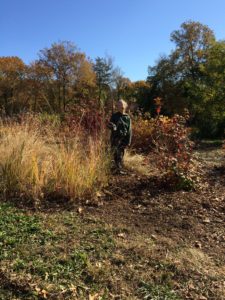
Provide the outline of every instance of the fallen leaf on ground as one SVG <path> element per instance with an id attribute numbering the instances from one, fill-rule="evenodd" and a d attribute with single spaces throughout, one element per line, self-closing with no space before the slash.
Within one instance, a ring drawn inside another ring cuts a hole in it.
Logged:
<path id="1" fill-rule="evenodd" d="M 210 219 L 208 218 L 207 218 L 203 220 L 203 223 L 208 224 L 206 223 L 210 223 Z"/>
<path id="2" fill-rule="evenodd" d="M 93 295 L 89 295 L 89 300 L 97 300 L 99 298 L 99 294 L 97 293 Z"/>
<path id="3" fill-rule="evenodd" d="M 125 238 L 126 237 L 125 233 L 119 233 L 117 236 L 121 238 Z"/>
<path id="4" fill-rule="evenodd" d="M 83 211 L 83 208 L 81 207 L 78 208 L 78 212 L 80 215 Z"/>

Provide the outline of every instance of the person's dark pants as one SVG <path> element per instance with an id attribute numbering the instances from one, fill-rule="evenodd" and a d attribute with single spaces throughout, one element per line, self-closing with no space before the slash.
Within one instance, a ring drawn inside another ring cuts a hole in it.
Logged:
<path id="1" fill-rule="evenodd" d="M 123 146 L 117 146 L 119 147 L 114 147 L 113 152 L 114 150 L 114 160 L 116 168 L 121 169 L 123 166 L 123 162 L 125 150 L 125 147 Z"/>
<path id="2" fill-rule="evenodd" d="M 127 143 L 125 139 L 115 136 L 116 137 L 111 137 L 111 149 L 114 160 L 114 166 L 116 169 L 120 169 L 123 168 L 123 163 L 125 151 L 126 146 L 127 148 Z"/>

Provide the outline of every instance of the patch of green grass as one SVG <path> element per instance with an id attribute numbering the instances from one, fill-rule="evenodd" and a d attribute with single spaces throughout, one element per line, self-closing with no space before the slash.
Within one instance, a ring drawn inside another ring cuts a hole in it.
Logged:
<path id="1" fill-rule="evenodd" d="M 29 242 L 30 243 L 34 242 L 37 236 L 43 234 L 40 226 L 39 220 L 34 216 L 29 216 L 17 210 L 11 206 L 7 204 L 1 204 L 0 209 L 0 258 L 2 259 L 6 258 L 15 257 L 16 255 L 14 248 Z"/>
<path id="2" fill-rule="evenodd" d="M 168 286 L 162 285 L 148 284 L 150 283 L 141 282 L 141 285 L 139 289 L 139 293 L 141 294 L 143 298 L 141 299 L 146 300 L 181 300 L 181 298 Z"/>
<path id="3" fill-rule="evenodd" d="M 115 245 L 114 241 L 111 234 L 107 229 L 99 227 L 97 227 L 93 229 L 93 228 L 86 232 L 84 236 L 84 241 L 82 244 L 82 248 L 86 251 L 94 258 L 98 260 L 103 259 L 107 257 L 111 254 L 111 252 Z"/>
<path id="4" fill-rule="evenodd" d="M 87 295 L 93 291 L 104 290 L 104 278 L 106 278 L 103 267 L 96 270 L 95 265 L 97 262 L 109 256 L 114 246 L 114 242 L 110 231 L 106 228 L 99 224 L 80 224 L 80 218 L 74 213 L 66 212 L 49 214 L 49 215 L 37 213 L 35 215 L 29 214 L 25 211 L 19 210 L 8 204 L 0 204 L 0 268 L 7 276 L 3 279 L 6 281 L 0 291 L 0 299 L 13 299 L 13 295 L 22 299 L 42 299 L 41 290 L 47 291 L 48 294 L 57 296 L 63 293 L 63 299 L 73 299 L 75 294 L 80 299 L 86 299 Z M 26 292 L 21 287 L 21 282 L 27 285 Z M 85 230 L 81 226 L 85 225 Z"/>

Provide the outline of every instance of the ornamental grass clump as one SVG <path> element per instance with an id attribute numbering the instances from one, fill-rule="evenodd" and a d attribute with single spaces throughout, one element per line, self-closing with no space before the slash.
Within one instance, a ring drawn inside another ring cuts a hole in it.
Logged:
<path id="1" fill-rule="evenodd" d="M 6 198 L 24 199 L 38 203 L 44 199 L 51 197 L 51 195 L 73 199 L 87 194 L 91 194 L 107 182 L 109 165 L 109 158 L 104 143 L 101 138 L 93 140 L 91 137 L 85 139 L 77 134 L 72 141 L 68 141 L 64 138 L 59 140 L 51 130 L 45 129 L 45 136 L 38 126 L 32 126 L 24 124 L 13 123 L 0 125 L 0 194 Z"/>
<path id="2" fill-rule="evenodd" d="M 30 130 L 28 126 L 13 125 L 7 126 L 1 125 L 0 134 L 0 183 L 1 193 L 9 197 L 18 197 L 25 196 L 34 199 L 40 198 L 44 186 L 46 186 L 49 175 L 50 177 L 51 163 L 51 159 L 52 149 L 39 134 L 39 133 L 36 129 Z"/>
<path id="3" fill-rule="evenodd" d="M 100 188 L 107 183 L 109 164 L 109 160 L 107 152 L 105 149 L 102 140 L 94 141 L 90 138 L 85 144 L 81 143 L 79 139 L 75 140 L 72 144 L 68 145 L 64 144 L 56 146 L 52 158 L 52 174 L 48 184 L 48 193 L 57 193 L 68 198 L 74 198 L 92 194 L 95 190 Z"/>

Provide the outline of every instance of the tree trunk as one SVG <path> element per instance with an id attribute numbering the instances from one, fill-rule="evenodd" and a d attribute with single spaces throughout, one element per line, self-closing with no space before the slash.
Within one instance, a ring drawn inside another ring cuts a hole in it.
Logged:
<path id="1" fill-rule="evenodd" d="M 61 87 L 59 82 L 58 84 L 58 108 L 59 114 L 61 111 Z"/>
<path id="2" fill-rule="evenodd" d="M 7 93 L 4 93 L 3 98 L 4 96 L 4 106 L 5 114 L 8 115 L 9 115 L 9 111 L 8 98 Z"/>
<path id="3" fill-rule="evenodd" d="M 64 83 L 63 86 L 63 107 L 65 113 L 66 107 L 66 87 Z"/>

